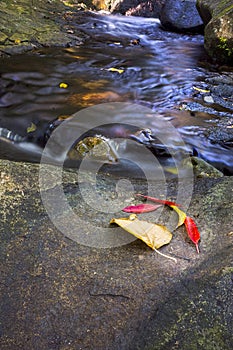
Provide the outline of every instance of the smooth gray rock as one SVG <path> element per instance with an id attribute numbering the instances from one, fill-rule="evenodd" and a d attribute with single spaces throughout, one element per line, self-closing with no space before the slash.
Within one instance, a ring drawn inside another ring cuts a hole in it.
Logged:
<path id="1" fill-rule="evenodd" d="M 162 8 L 160 15 L 160 20 L 163 27 L 168 30 L 180 32 L 193 32 L 198 33 L 203 31 L 203 22 L 196 8 L 196 0 L 176 0 L 178 1 L 171 0 L 167 0 Z"/>

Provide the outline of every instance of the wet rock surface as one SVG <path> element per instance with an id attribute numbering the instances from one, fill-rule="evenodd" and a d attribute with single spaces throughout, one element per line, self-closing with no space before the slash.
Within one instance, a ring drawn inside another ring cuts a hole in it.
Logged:
<path id="1" fill-rule="evenodd" d="M 214 103 L 219 105 L 219 109 L 222 108 L 222 111 L 231 112 L 229 113 L 233 112 L 233 76 L 232 72 L 228 71 L 230 72 L 224 72 L 220 75 L 217 73 L 212 72 L 212 76 L 211 76 L 207 78 L 206 77 L 205 84 L 203 84 L 203 91 L 200 91 L 201 94 L 202 92 L 202 96 L 207 95 L 207 94 L 211 96 Z M 195 94 L 198 94 L 197 90 Z"/>
<path id="2" fill-rule="evenodd" d="M 177 230 L 170 245 L 161 250 L 177 258 L 177 263 L 159 256 L 138 240 L 124 246 L 105 249 L 99 249 L 82 245 L 64 236 L 62 232 L 58 231 L 50 220 L 41 201 L 38 182 L 38 165 L 1 161 L 1 288 L 2 292 L 1 331 L 0 345 L 2 349 L 12 350 L 22 348 L 26 350 L 34 348 L 47 349 L 175 349 L 218 349 L 229 350 L 232 346 L 232 297 L 233 269 L 232 262 L 232 178 L 224 177 L 217 178 L 211 177 L 196 179 L 191 205 L 188 211 L 198 224 L 202 238 L 200 246 L 201 252 L 198 256 L 195 249 L 187 238 L 183 227 Z M 87 204 L 93 193 L 88 186 L 88 174 L 85 179 L 86 185 L 86 203 L 80 194 L 77 182 L 77 173 L 64 171 L 63 176 L 63 185 L 69 201 L 83 221 L 83 229 L 90 235 L 95 235 L 93 224 L 97 227 L 102 224 L 107 227 L 111 213 L 99 213 Z M 113 179 L 101 174 L 99 178 L 99 185 L 102 191 L 112 196 L 116 195 Z M 131 179 L 137 191 L 146 192 L 147 183 Z M 48 193 L 52 196 L 55 189 L 52 177 L 48 174 Z M 173 198 L 176 191 L 176 183 L 169 182 L 169 198 Z M 170 212 L 164 211 L 164 219 Z M 159 185 L 154 182 L 154 190 Z M 154 217 L 149 213 L 147 219 Z M 121 212 L 113 214 L 123 216 Z"/>
<path id="3" fill-rule="evenodd" d="M 110 1 L 110 4 L 108 9 L 113 13 L 120 13 L 124 15 L 129 15 L 147 17 L 159 17 L 160 12 L 162 7 L 165 2 L 165 0 L 146 1 L 136 0 L 125 0 L 121 1 L 117 0 L 112 0 L 114 1 Z"/>
<path id="4" fill-rule="evenodd" d="M 232 102 L 233 90 L 233 77 L 231 72 L 221 74 L 221 76 L 216 73 L 212 73 L 212 76 L 208 77 L 203 84 L 199 84 L 194 90 L 193 96 L 195 97 L 196 102 L 187 102 L 181 105 L 182 109 L 189 110 L 195 118 L 195 116 L 207 113 L 214 116 L 212 117 L 217 119 L 217 123 L 213 126 L 206 129 L 203 133 L 207 138 L 211 144 L 220 145 L 228 149 L 233 149 L 233 106 Z"/>
<path id="5" fill-rule="evenodd" d="M 182 32 L 191 32 L 198 33 L 196 32 L 203 33 L 203 22 L 197 10 L 196 5 L 196 0 L 192 1 L 181 1 L 167 0 L 161 10 L 159 17 L 162 25 L 165 29 L 173 31 Z"/>
<path id="6" fill-rule="evenodd" d="M 1 22 L 0 35 L 0 55 L 8 55 L 20 53 L 40 47 L 58 46 L 65 47 L 71 45 L 78 45 L 82 40 L 82 33 L 78 32 L 75 37 L 66 26 L 69 21 L 69 10 L 73 9 L 74 12 L 87 7 L 83 3 L 83 7 L 76 4 L 76 7 L 65 6 L 62 2 L 57 0 L 51 1 L 42 0 L 38 1 L 21 0 L 11 1 L 6 0 L 0 2 L 0 18 Z"/>

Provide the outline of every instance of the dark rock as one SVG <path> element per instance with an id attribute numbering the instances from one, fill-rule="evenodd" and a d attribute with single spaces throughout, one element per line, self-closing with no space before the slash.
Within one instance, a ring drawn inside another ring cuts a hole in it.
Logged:
<path id="1" fill-rule="evenodd" d="M 0 229 L 1 293 L 2 308 L 0 315 L 1 327 L 0 348 L 5 350 L 28 349 L 89 349 L 102 350 L 183 349 L 228 350 L 232 348 L 232 211 L 232 190 L 233 179 L 229 177 L 203 178 L 195 180 L 192 203 L 188 211 L 197 221 L 201 235 L 200 254 L 196 253 L 195 248 L 190 242 L 183 227 L 178 229 L 170 245 L 163 248 L 163 251 L 177 256 L 177 264 L 158 255 L 140 241 L 113 248 L 100 249 L 80 244 L 61 233 L 50 220 L 42 203 L 39 190 L 38 165 L 0 161 L 1 179 L 0 183 L 1 197 L 0 213 L 2 221 Z M 100 213 L 87 204 L 94 194 L 87 186 L 85 202 L 80 194 L 77 184 L 77 174 L 63 171 L 63 182 L 67 199 L 83 222 L 80 226 L 80 232 L 85 231 L 90 236 L 95 236 L 97 227 L 107 223 L 112 213 Z M 109 193 L 113 193 L 110 185 L 113 179 L 106 176 L 98 183 Z M 48 192 L 52 197 L 56 188 L 48 170 Z M 147 183 L 138 184 L 140 191 L 148 187 Z M 169 191 L 175 185 L 169 182 Z M 149 218 L 154 220 L 155 212 Z M 169 208 L 165 209 L 170 216 Z M 101 215 L 101 221 L 96 220 Z"/>
<path id="2" fill-rule="evenodd" d="M 225 147 L 226 148 L 233 149 L 233 122 L 231 119 L 227 118 L 223 118 L 219 121 L 218 125 L 210 127 L 204 132 L 206 136 L 212 143 L 221 145 Z"/>
<path id="3" fill-rule="evenodd" d="M 219 106 L 217 106 L 218 110 L 226 111 L 232 113 L 233 111 L 233 75 L 229 72 L 227 76 L 223 74 L 221 76 L 215 75 L 214 75 L 208 79 L 206 79 L 208 89 L 210 90 L 211 96 L 213 97 L 214 103 Z"/>
<path id="4" fill-rule="evenodd" d="M 198 10 L 204 22 L 205 26 L 205 48 L 208 54 L 215 60 L 220 63 L 231 65 L 233 65 L 233 2 L 232 0 L 225 1 L 211 0 L 197 0 L 197 6 Z"/>
<path id="5" fill-rule="evenodd" d="M 213 92 L 219 96 L 223 97 L 224 98 L 232 98 L 233 94 L 233 85 L 231 86 L 230 86 L 226 84 L 220 84 L 218 85 L 213 87 L 212 90 Z M 232 103 L 231 104 L 232 106 Z"/>
<path id="6" fill-rule="evenodd" d="M 162 6 L 165 2 L 165 0 L 143 0 L 112 0 L 111 2 L 110 0 L 109 10 L 113 13 L 120 13 L 125 15 L 129 15 L 145 17 L 152 17 L 156 18 L 159 17 L 159 16 Z"/>
<path id="7" fill-rule="evenodd" d="M 175 31 L 180 32 L 195 32 L 195 33 L 203 31 L 203 23 L 201 18 L 196 8 L 196 1 L 191 0 L 185 1 L 186 0 L 181 1 L 167 0 L 161 10 L 160 19 L 162 26 L 167 30 Z"/>

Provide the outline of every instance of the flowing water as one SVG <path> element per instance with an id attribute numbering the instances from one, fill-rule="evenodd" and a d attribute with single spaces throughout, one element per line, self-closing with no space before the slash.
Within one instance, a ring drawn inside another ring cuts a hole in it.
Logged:
<path id="1" fill-rule="evenodd" d="M 199 35 L 193 36 L 165 32 L 161 30 L 158 20 L 141 18 L 93 14 L 93 16 L 79 16 L 72 24 L 70 31 L 77 29 L 82 32 L 84 40 L 78 46 L 67 48 L 44 48 L 26 54 L 16 55 L 0 61 L 0 93 L 0 127 L 31 140 L 22 144 L 18 142 L 7 142 L 2 137 L 1 142 L 0 157 L 18 160 L 39 161 L 38 153 L 26 151 L 30 142 L 43 147 L 42 139 L 51 122 L 62 117 L 71 115 L 87 107 L 107 102 L 123 102 L 135 103 L 150 109 L 157 116 L 134 114 L 127 113 L 127 118 L 119 113 L 113 122 L 124 123 L 128 122 L 151 129 L 153 136 L 164 121 L 170 121 L 175 127 L 184 140 L 186 151 L 197 154 L 227 173 L 233 173 L 232 149 L 210 142 L 204 134 L 207 129 L 218 124 L 221 116 L 219 109 L 205 112 L 193 113 L 182 108 L 184 102 L 195 102 L 194 87 L 205 87 L 205 80 L 214 74 L 202 65 L 206 59 L 203 47 L 203 37 Z M 102 123 L 111 123 L 111 114 L 102 116 Z"/>

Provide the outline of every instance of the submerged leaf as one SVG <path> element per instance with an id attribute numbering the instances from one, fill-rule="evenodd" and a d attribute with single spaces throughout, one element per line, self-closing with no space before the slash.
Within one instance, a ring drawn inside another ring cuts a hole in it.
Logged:
<path id="1" fill-rule="evenodd" d="M 176 206 L 174 205 L 170 205 L 170 207 L 174 210 L 175 210 L 178 215 L 179 218 L 178 223 L 176 227 L 177 228 L 183 224 L 184 224 L 186 218 L 186 214 Z"/>
<path id="2" fill-rule="evenodd" d="M 168 244 L 172 240 L 172 235 L 170 231 L 164 226 L 139 220 L 136 215 L 132 214 L 127 218 L 113 218 L 110 222 L 111 224 L 114 223 L 118 225 L 122 228 L 136 237 L 140 239 L 159 254 L 176 261 L 176 259 L 160 253 L 157 249 L 164 245 Z"/>
<path id="3" fill-rule="evenodd" d="M 81 81 L 81 85 L 87 89 L 93 90 L 97 90 L 105 86 L 108 82 L 108 80 L 100 79 L 99 80 L 89 81 L 84 81 L 86 80 Z"/>
<path id="4" fill-rule="evenodd" d="M 68 101 L 73 105 L 77 106 L 88 107 L 99 103 L 110 102 L 116 102 L 121 101 L 125 98 L 124 97 L 112 91 L 105 91 L 101 92 L 89 92 L 84 94 L 80 93 L 69 96 Z"/>
<path id="5" fill-rule="evenodd" d="M 35 124 L 34 123 L 30 123 L 32 124 L 28 127 L 27 128 L 27 133 L 29 133 L 34 132 L 37 128 Z"/>
<path id="6" fill-rule="evenodd" d="M 128 213 L 136 213 L 136 214 L 140 213 L 144 213 L 153 211 L 161 207 L 161 205 L 145 204 L 137 204 L 139 205 L 134 205 L 125 207 L 125 208 L 121 210 Z"/>

